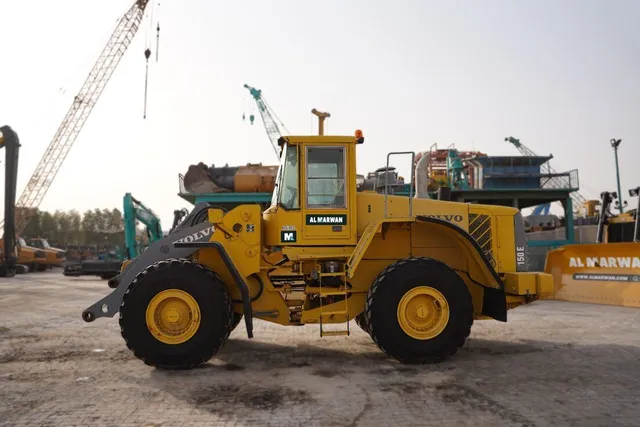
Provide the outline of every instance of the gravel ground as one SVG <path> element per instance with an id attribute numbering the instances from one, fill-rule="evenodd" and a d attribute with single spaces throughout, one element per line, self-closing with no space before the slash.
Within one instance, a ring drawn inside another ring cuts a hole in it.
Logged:
<path id="1" fill-rule="evenodd" d="M 158 371 L 143 364 L 125 348 L 116 319 L 99 319 L 89 325 L 81 320 L 81 311 L 111 290 L 99 279 L 65 278 L 59 271 L 0 279 L 0 426 L 252 426 L 256 425 L 355 426 L 480 426 L 640 426 L 640 333 L 640 309 L 545 301 L 509 311 L 509 322 L 478 321 L 466 346 L 447 362 L 428 366 L 404 366 L 388 359 L 352 321 L 352 336 L 320 338 L 317 326 L 287 328 L 256 320 L 253 340 L 247 340 L 243 322 L 234 332 L 219 355 L 202 368 L 180 372 Z"/>

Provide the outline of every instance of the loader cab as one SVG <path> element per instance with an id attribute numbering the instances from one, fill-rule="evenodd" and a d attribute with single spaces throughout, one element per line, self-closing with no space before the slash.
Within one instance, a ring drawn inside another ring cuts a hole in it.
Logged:
<path id="1" fill-rule="evenodd" d="M 344 136 L 289 136 L 280 138 L 281 162 L 270 207 L 263 214 L 265 225 L 265 245 L 270 246 L 334 246 L 355 245 L 357 240 L 355 150 L 356 144 L 364 142 L 362 137 Z"/>
<path id="2" fill-rule="evenodd" d="M 617 243 L 640 242 L 640 220 L 639 216 L 640 208 L 640 197 L 638 199 L 638 204 L 636 209 L 615 215 L 611 215 L 609 211 L 609 207 L 618 196 L 616 192 L 603 192 L 601 195 L 601 207 L 599 217 L 598 230 L 596 239 L 596 243 Z M 640 187 L 629 189 L 629 197 L 635 197 L 640 196 Z"/>
<path id="3" fill-rule="evenodd" d="M 636 222 L 635 215 L 635 211 L 631 211 L 609 218 L 606 228 L 605 237 L 605 243 L 618 243 L 633 242 L 634 238 L 635 222 Z"/>

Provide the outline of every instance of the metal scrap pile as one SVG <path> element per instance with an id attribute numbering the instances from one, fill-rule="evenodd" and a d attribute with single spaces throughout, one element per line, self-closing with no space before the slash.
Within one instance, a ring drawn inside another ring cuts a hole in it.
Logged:
<path id="1" fill-rule="evenodd" d="M 248 164 L 245 166 L 231 166 L 215 167 L 215 165 L 208 166 L 201 162 L 196 165 L 191 165 L 184 176 L 184 188 L 190 193 L 201 194 L 205 194 L 225 192 L 248 193 L 254 192 L 259 193 L 268 193 L 272 192 L 275 186 L 275 182 L 278 166 L 263 166 L 261 163 L 257 164 Z"/>

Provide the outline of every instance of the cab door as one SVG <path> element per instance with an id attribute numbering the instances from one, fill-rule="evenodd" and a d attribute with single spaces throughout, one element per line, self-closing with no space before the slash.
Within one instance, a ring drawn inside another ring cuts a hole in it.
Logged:
<path id="1" fill-rule="evenodd" d="M 350 155 L 347 144 L 315 145 L 304 145 L 301 155 L 301 162 L 304 166 L 302 183 L 304 188 L 302 204 L 302 219 L 303 237 L 310 245 L 341 245 L 355 242 L 355 219 L 350 213 L 354 208 L 355 203 L 350 201 L 356 199 L 349 194 L 352 190 L 349 184 L 356 177 L 352 177 L 353 171 L 347 166 L 351 164 Z"/>

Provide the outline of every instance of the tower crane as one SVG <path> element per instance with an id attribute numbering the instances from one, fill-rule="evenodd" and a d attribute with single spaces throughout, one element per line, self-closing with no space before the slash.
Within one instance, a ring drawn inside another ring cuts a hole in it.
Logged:
<path id="1" fill-rule="evenodd" d="M 541 170 L 549 176 L 549 179 L 542 186 L 549 188 L 563 188 L 565 185 L 563 181 L 559 178 L 560 175 L 550 166 L 549 162 L 547 162 L 541 166 Z M 520 142 L 520 140 L 513 137 L 506 137 L 504 140 L 512 144 L 517 148 L 519 152 L 525 156 L 538 156 L 532 150 Z M 586 200 L 578 191 L 570 193 L 570 196 L 573 202 L 574 211 L 578 209 Z M 550 208 L 550 203 L 537 206 L 533 212 L 534 215 L 547 214 Z"/>
<path id="2" fill-rule="evenodd" d="M 258 110 L 262 118 L 264 126 L 272 145 L 278 159 L 280 158 L 280 152 L 278 146 L 278 140 L 282 135 L 280 130 L 274 118 L 278 120 L 286 132 L 286 133 L 290 133 L 265 100 L 262 95 L 262 91 L 246 84 L 245 83 L 244 88 L 248 89 L 251 95 L 255 101 L 258 107 Z M 252 113 L 249 117 L 251 125 L 253 123 L 255 118 Z"/>
<path id="3" fill-rule="evenodd" d="M 74 98 L 72 104 L 37 166 L 16 204 L 19 209 L 16 216 L 16 233 L 20 234 L 27 224 L 31 216 L 39 206 L 55 177 L 59 171 L 68 153 L 101 95 L 105 87 L 140 27 L 149 0 L 136 0 L 118 21 L 116 27 L 78 93 Z"/>

